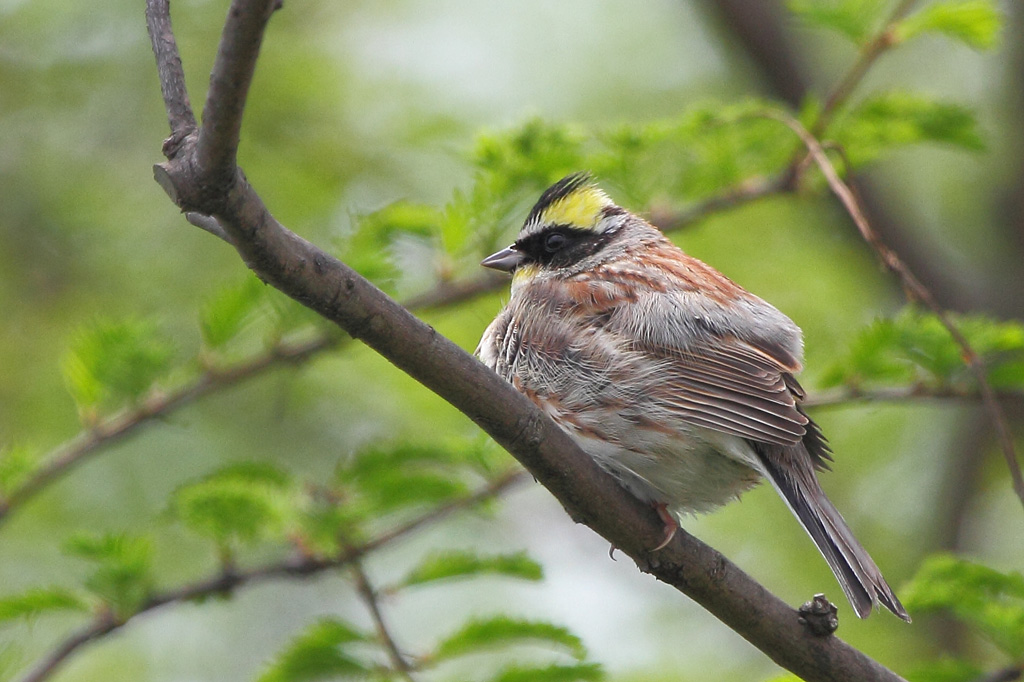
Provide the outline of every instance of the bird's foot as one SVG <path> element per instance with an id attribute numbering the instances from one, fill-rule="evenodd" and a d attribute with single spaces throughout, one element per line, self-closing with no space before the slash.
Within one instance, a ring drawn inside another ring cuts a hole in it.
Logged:
<path id="1" fill-rule="evenodd" d="M 666 503 L 658 503 L 653 506 L 664 524 L 664 537 L 660 544 L 655 547 L 652 551 L 658 551 L 664 549 L 671 541 L 679 528 L 678 522 L 674 516 L 669 513 Z"/>

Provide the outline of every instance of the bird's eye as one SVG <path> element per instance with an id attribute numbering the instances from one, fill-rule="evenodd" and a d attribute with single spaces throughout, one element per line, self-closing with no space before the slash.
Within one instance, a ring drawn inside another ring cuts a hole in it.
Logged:
<path id="1" fill-rule="evenodd" d="M 544 243 L 544 247 L 547 252 L 553 253 L 563 248 L 566 244 L 568 240 L 564 234 L 558 232 L 554 232 L 546 237 Z"/>

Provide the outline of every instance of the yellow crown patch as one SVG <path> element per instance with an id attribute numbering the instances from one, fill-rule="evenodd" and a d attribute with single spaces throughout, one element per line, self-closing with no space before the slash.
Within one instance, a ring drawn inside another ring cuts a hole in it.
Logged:
<path id="1" fill-rule="evenodd" d="M 583 228 L 590 228 L 596 225 L 601 216 L 601 210 L 613 203 L 606 194 L 597 187 L 590 185 L 582 185 L 566 195 L 554 201 L 541 212 L 539 222 L 543 224 L 553 224 L 566 225 Z"/>

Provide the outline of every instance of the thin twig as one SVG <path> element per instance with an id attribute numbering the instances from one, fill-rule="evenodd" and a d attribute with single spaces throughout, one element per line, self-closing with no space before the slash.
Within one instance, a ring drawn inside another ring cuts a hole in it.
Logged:
<path id="1" fill-rule="evenodd" d="M 351 571 L 353 575 L 357 592 L 369 611 L 378 635 L 386 650 L 394 671 L 407 682 L 415 682 L 411 666 L 399 649 L 395 640 L 388 627 L 381 611 L 378 594 L 371 584 L 367 575 L 360 561 L 352 561 L 351 566 Z"/>
<path id="2" fill-rule="evenodd" d="M 169 0 L 148 0 L 146 8 L 147 27 L 156 60 L 161 88 L 172 136 L 184 136 L 196 129 L 196 121 L 190 102 L 185 83 L 184 71 L 171 24 L 169 9 Z"/>
<path id="3" fill-rule="evenodd" d="M 768 115 L 790 128 L 801 140 L 828 182 L 830 188 L 840 201 L 855 224 L 862 237 L 876 252 L 885 266 L 899 278 L 909 297 L 922 303 L 935 315 L 961 350 L 962 358 L 974 376 L 985 408 L 993 425 L 1011 476 L 1016 494 L 1024 506 L 1024 480 L 1015 452 L 1012 436 L 994 391 L 989 382 L 983 359 L 977 354 L 968 340 L 931 293 L 914 275 L 895 252 L 884 243 L 871 227 L 853 191 L 839 176 L 817 138 L 804 128 L 800 122 L 787 114 L 775 112 Z"/>
<path id="4" fill-rule="evenodd" d="M 820 114 L 811 130 L 813 136 L 819 137 L 827 128 L 837 110 L 845 103 L 878 58 L 896 43 L 895 32 L 897 25 L 911 10 L 916 0 L 902 0 L 895 8 L 879 33 L 863 46 L 857 59 L 846 74 L 840 79 L 836 86 L 827 97 Z"/>
<path id="5" fill-rule="evenodd" d="M 822 408 L 841 407 L 860 402 L 896 402 L 941 400 L 982 401 L 980 390 L 951 387 L 933 387 L 921 385 L 906 386 L 865 388 L 851 387 L 843 387 L 815 392 L 802 402 L 803 406 Z M 997 396 L 1000 401 L 1024 401 L 1024 391 L 1019 390 L 997 392 Z"/>
<path id="6" fill-rule="evenodd" d="M 754 202 L 760 199 L 784 193 L 790 189 L 788 179 L 784 174 L 774 178 L 757 177 L 748 179 L 711 197 L 697 203 L 682 212 L 654 212 L 649 216 L 650 222 L 663 231 L 667 232 L 679 230 L 700 221 L 717 212 Z"/>
<path id="7" fill-rule="evenodd" d="M 96 617 L 93 623 L 81 629 L 65 640 L 48 656 L 43 660 L 24 677 L 21 682 L 42 682 L 50 677 L 65 660 L 81 647 L 114 631 L 122 626 L 108 611 Z"/>
<path id="8" fill-rule="evenodd" d="M 433 509 L 356 547 L 346 549 L 334 557 L 314 557 L 300 556 L 242 571 L 223 572 L 206 579 L 154 595 L 134 613 L 119 620 L 106 611 L 97 616 L 93 621 L 64 640 L 26 675 L 20 682 L 44 682 L 70 657 L 82 647 L 119 629 L 138 617 L 161 608 L 211 596 L 228 594 L 241 587 L 281 578 L 299 579 L 348 565 L 382 548 L 424 526 L 436 523 L 458 511 L 474 507 L 507 491 L 529 478 L 523 470 L 516 469 L 502 475 L 473 494 Z"/>

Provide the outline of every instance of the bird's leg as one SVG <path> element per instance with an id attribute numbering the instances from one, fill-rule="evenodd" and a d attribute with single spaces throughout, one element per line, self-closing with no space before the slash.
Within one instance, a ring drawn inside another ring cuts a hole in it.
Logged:
<path id="1" fill-rule="evenodd" d="M 651 551 L 658 551 L 665 548 L 671 541 L 679 528 L 678 520 L 669 512 L 666 504 L 662 503 L 657 503 L 653 506 L 664 524 L 664 536 L 662 542 Z"/>

